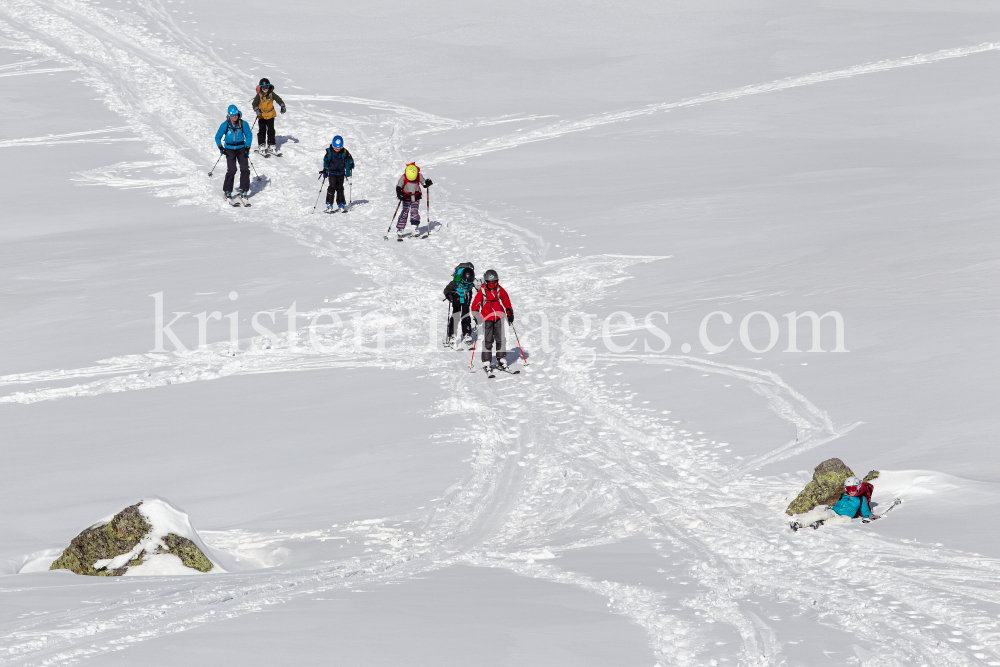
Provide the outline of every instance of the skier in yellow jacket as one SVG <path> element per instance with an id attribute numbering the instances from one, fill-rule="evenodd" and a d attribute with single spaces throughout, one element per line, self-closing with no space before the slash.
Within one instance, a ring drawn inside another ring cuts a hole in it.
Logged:
<path id="1" fill-rule="evenodd" d="M 252 102 L 252 106 L 257 116 L 259 126 L 257 138 L 258 142 L 257 152 L 268 158 L 271 154 L 281 155 L 276 148 L 274 121 L 276 116 L 275 103 L 279 105 L 281 114 L 286 113 L 286 107 L 282 100 L 274 91 L 274 87 L 267 78 L 262 78 L 257 88 L 257 93 Z"/>

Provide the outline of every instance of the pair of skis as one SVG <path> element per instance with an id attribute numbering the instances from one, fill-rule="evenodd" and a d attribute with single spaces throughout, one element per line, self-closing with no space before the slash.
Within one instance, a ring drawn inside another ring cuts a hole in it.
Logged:
<path id="1" fill-rule="evenodd" d="M 273 155 L 280 157 L 284 154 L 279 150 L 276 147 L 270 150 L 266 150 L 262 151 L 259 147 L 254 150 L 254 152 L 267 158 L 271 157 Z"/>
<path id="2" fill-rule="evenodd" d="M 862 523 L 866 524 L 884 517 L 887 513 L 902 503 L 901 498 L 896 498 L 890 506 L 879 514 L 870 514 L 869 517 L 862 518 Z M 825 524 L 825 520 L 820 520 L 804 525 L 797 521 L 790 522 L 789 527 L 795 532 L 803 528 L 808 527 L 813 528 L 814 530 Z"/>
<path id="3" fill-rule="evenodd" d="M 249 197 L 248 195 L 235 195 L 237 196 L 228 197 L 227 201 L 231 206 L 236 207 L 249 207 L 253 205 L 248 201 Z"/>
<path id="4" fill-rule="evenodd" d="M 430 225 L 428 222 L 428 230 L 420 236 L 416 228 L 409 238 L 414 239 L 425 239 L 429 237 L 430 233 Z M 397 242 L 403 242 L 405 237 L 397 235 Z M 388 233 L 385 237 L 385 241 L 389 238 Z"/>
<path id="5" fill-rule="evenodd" d="M 354 206 L 358 204 L 358 202 L 350 202 L 343 208 L 336 207 L 332 209 L 326 209 L 324 212 L 328 214 L 343 213 L 347 213 L 352 210 L 353 210 Z"/>
<path id="6" fill-rule="evenodd" d="M 496 371 L 498 370 L 505 373 L 513 375 L 519 374 L 521 370 L 512 370 L 508 367 L 501 367 L 493 367 L 488 371 L 486 373 L 488 379 L 494 379 L 496 376 Z"/>

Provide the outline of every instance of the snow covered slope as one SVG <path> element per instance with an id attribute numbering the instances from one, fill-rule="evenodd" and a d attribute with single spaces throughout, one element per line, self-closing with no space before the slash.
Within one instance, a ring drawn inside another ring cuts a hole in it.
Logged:
<path id="1" fill-rule="evenodd" d="M 228 3 L 175 0 L 0 0 L 0 74 L 9 101 L 1 149 L 7 223 L 0 232 L 4 349 L 0 364 L 0 418 L 5 444 L 0 584 L 0 664 L 33 664 L 329 663 L 333 656 L 371 664 L 722 665 L 1000 665 L 996 582 L 1000 542 L 980 525 L 998 498 L 996 317 L 995 101 L 1000 15 L 988 3 L 775 3 L 471 5 L 448 1 L 403 12 L 398 4 Z M 182 505 L 228 572 L 97 582 L 35 567 L 91 520 L 154 493 Z M 498 271 L 513 300 L 529 365 L 516 377 L 468 373 L 469 357 L 439 346 L 445 312 L 439 296 L 453 266 L 467 260 Z M 782 510 L 816 463 L 837 455 L 856 471 L 884 470 L 876 497 L 905 500 L 884 522 L 791 533 Z M 244 109 L 260 76 L 270 77 L 289 107 L 276 123 L 284 157 L 256 158 L 250 210 L 225 206 L 212 138 L 230 102 Z M 384 242 L 401 167 L 415 158 L 432 179 L 428 239 Z M 358 162 L 348 215 L 313 214 L 323 149 L 339 133 Z M 827 327 L 814 353 L 806 319 L 790 352 L 787 313 L 839 311 L 845 321 L 844 353 Z M 179 341 L 153 352 L 157 303 Z M 769 347 L 768 315 L 779 334 Z"/>

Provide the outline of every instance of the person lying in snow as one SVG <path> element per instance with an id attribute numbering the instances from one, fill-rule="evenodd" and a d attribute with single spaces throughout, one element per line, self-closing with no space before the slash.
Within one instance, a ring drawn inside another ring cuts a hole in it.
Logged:
<path id="1" fill-rule="evenodd" d="M 866 519 L 872 517 L 870 505 L 870 500 L 873 490 L 872 484 L 863 481 L 853 476 L 846 479 L 844 485 L 844 492 L 838 501 L 831 509 L 822 504 L 806 513 L 798 516 L 789 524 L 794 532 L 805 526 L 809 526 L 815 529 L 822 525 L 844 523 L 850 523 L 852 519 L 860 517 Z"/>
<path id="2" fill-rule="evenodd" d="M 831 508 L 836 514 L 853 518 L 863 517 L 867 518 L 871 515 L 870 500 L 873 489 L 872 484 L 860 480 L 854 476 L 846 478 L 844 493 L 839 501 Z"/>

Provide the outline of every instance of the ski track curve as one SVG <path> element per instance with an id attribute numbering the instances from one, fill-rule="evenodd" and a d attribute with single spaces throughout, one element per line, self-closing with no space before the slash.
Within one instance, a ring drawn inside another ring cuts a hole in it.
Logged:
<path id="1" fill-rule="evenodd" d="M 373 548 L 365 555 L 312 567 L 284 568 L 164 581 L 143 593 L 96 592 L 102 603 L 5 622 L 0 628 L 0 665 L 69 665 L 146 640 L 248 613 L 324 590 L 382 584 L 459 563 L 496 568 L 576 587 L 608 598 L 609 609 L 643 628 L 661 665 L 695 665 L 721 654 L 747 667 L 782 664 L 782 642 L 749 599 L 788 604 L 815 622 L 848 633 L 874 651 L 864 665 L 999 665 L 1000 561 L 886 539 L 854 529 L 790 534 L 780 512 L 795 482 L 755 477 L 752 472 L 843 435 L 857 424 L 841 426 L 773 373 L 683 356 L 613 355 L 615 363 L 663 364 L 736 378 L 764 399 L 763 405 L 796 427 L 796 438 L 748 461 L 733 461 L 719 448 L 641 407 L 604 375 L 611 358 L 568 345 L 557 356 L 533 360 L 530 377 L 488 384 L 448 363 L 427 372 L 445 387 L 457 389 L 436 407 L 439 414 L 462 414 L 480 423 L 469 473 L 424 511 L 387 521 L 369 520 L 298 536 L 303 540 L 362 535 Z M 147 141 L 155 161 L 115 165 L 81 174 L 80 181 L 116 187 L 144 187 L 188 205 L 217 207 L 221 216 L 265 226 L 372 280 L 376 288 L 345 295 L 322 313 L 369 313 L 359 325 L 316 329 L 323 353 L 286 336 L 241 341 L 241 350 L 222 343 L 185 353 L 125 355 L 86 368 L 0 376 L 0 387 L 26 387 L 0 397 L 2 403 L 24 403 L 144 389 L 234 375 L 362 366 L 392 369 L 414 368 L 425 349 L 396 339 L 384 350 L 357 348 L 357 339 L 371 345 L 379 326 L 421 317 L 435 306 L 440 279 L 436 269 L 471 247 L 487 263 L 509 267 L 506 282 L 529 310 L 545 305 L 560 312 L 583 309 L 627 277 L 629 267 L 662 258 L 600 255 L 547 262 L 545 239 L 472 205 L 452 202 L 444 185 L 435 188 L 435 220 L 449 221 L 422 244 L 380 242 L 385 218 L 374 205 L 351 212 L 351 224 L 311 212 L 317 154 L 336 125 L 365 160 L 356 177 L 360 190 L 387 209 L 405 140 L 421 133 L 499 125 L 519 118 L 453 120 L 383 101 L 320 95 L 289 95 L 303 104 L 281 120 L 299 143 L 287 146 L 279 177 L 253 189 L 255 209 L 228 210 L 201 168 L 214 160 L 214 152 L 185 138 L 214 132 L 218 108 L 246 93 L 218 82 L 242 82 L 249 91 L 254 79 L 219 58 L 209 46 L 183 32 L 157 0 L 138 0 L 135 10 L 104 10 L 76 0 L 0 0 L 0 27 L 6 48 L 33 55 L 15 66 L 56 62 L 77 72 L 128 125 L 100 133 L 131 132 Z M 540 128 L 511 139 L 486 139 L 424 160 L 438 164 L 652 113 L 958 57 L 997 48 L 992 44 L 864 65 Z M 583 547 L 615 543 L 633 535 L 648 538 L 663 558 L 664 577 L 692 585 L 677 599 L 660 588 L 603 581 L 559 567 L 558 556 Z M 205 532 L 219 548 L 257 548 L 288 539 L 233 531 Z M 0 142 L 0 146 L 108 139 L 96 132 Z M 836 554 L 856 549 L 873 555 L 867 568 L 854 568 Z M 722 650 L 709 641 L 719 637 L 715 622 L 729 629 L 739 648 Z M 22 589 L 15 577 L 0 581 L 0 594 Z M 506 243 L 481 246 L 484 230 Z M 469 439 L 464 428 L 440 436 Z M 390 278 L 405 271 L 412 279 L 400 284 Z"/>

